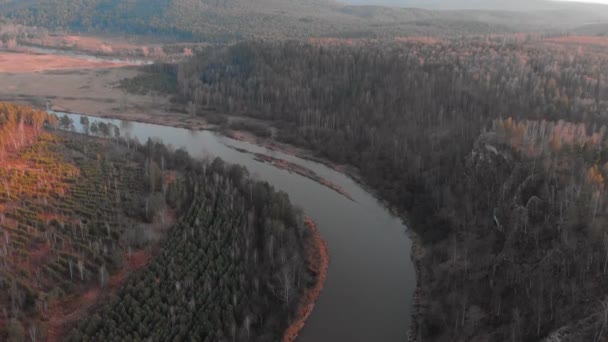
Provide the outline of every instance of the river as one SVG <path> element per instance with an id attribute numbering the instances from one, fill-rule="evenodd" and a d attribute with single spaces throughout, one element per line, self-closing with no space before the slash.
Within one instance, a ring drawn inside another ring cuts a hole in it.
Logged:
<path id="1" fill-rule="evenodd" d="M 331 259 L 326 283 L 313 312 L 297 341 L 302 342 L 358 342 L 379 342 L 406 341 L 412 313 L 413 295 L 416 284 L 415 270 L 410 254 L 412 243 L 401 220 L 392 214 L 379 201 L 350 178 L 322 164 L 271 150 L 252 144 L 231 139 L 212 131 L 197 131 L 137 122 L 89 117 L 91 123 L 95 121 L 111 123 L 119 127 L 123 136 L 135 138 L 144 144 L 148 138 L 157 139 L 176 148 L 183 148 L 195 157 L 219 157 L 228 162 L 245 166 L 253 177 L 269 182 L 277 189 L 286 192 L 294 204 L 302 208 L 317 224 L 323 238 L 327 242 Z M 255 160 L 255 155 L 238 150 L 260 153 L 287 160 L 305 167 L 344 189 L 352 196 L 351 200 L 328 188 L 307 178 Z M 80 115 L 67 114 L 73 119 L 76 131 L 81 131 Z"/>

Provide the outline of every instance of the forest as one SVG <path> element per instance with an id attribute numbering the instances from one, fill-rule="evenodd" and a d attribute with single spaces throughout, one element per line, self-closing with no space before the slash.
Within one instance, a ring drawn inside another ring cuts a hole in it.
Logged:
<path id="1" fill-rule="evenodd" d="M 308 269 L 303 251 L 310 232 L 304 225 L 302 214 L 291 206 L 286 195 L 275 191 L 266 183 L 251 180 L 243 167 L 224 164 L 219 158 L 209 162 L 191 160 L 184 151 L 170 152 L 162 145 L 150 141 L 141 148 L 143 153 L 176 168 L 182 176 L 166 192 L 168 203 L 176 208 L 177 223 L 161 246 L 159 253 L 146 268 L 130 277 L 116 297 L 84 321 L 68 335 L 67 341 L 148 340 L 158 341 L 179 340 L 218 341 L 223 340 L 246 341 L 276 341 L 282 339 L 284 331 L 294 318 L 299 296 L 314 278 Z"/>
<path id="2" fill-rule="evenodd" d="M 244 168 L 225 164 L 222 160 L 194 161 L 182 150 L 175 151 L 150 140 L 144 145 L 120 137 L 120 129 L 114 125 L 89 121 L 85 115 L 79 119 L 85 133 L 72 133 L 74 122 L 67 116 L 58 117 L 22 106 L 0 103 L 0 155 L 3 165 L 0 175 L 0 289 L 0 340 L 17 341 L 95 340 L 188 339 L 215 341 L 222 339 L 272 341 L 282 338 L 287 329 L 298 317 L 300 298 L 316 280 L 315 265 L 309 265 L 307 253 L 311 232 L 299 210 L 291 206 L 287 195 L 275 191 L 266 183 L 251 180 Z"/>
<path id="3" fill-rule="evenodd" d="M 604 180 L 607 175 L 605 129 L 608 106 L 608 72 L 606 51 L 591 45 L 552 45 L 542 37 L 502 36 L 394 43 L 361 41 L 344 45 L 338 41 L 303 42 L 250 42 L 204 52 L 178 66 L 176 102 L 186 103 L 196 113 L 210 110 L 272 120 L 279 129 L 278 140 L 312 149 L 332 162 L 356 166 L 363 180 L 377 190 L 381 198 L 407 217 L 408 225 L 420 240 L 415 252 L 419 278 L 413 332 L 420 340 L 534 340 L 554 334 L 571 336 L 572 340 L 602 340 L 605 336 L 605 286 L 606 244 L 602 226 L 607 209 L 604 199 Z"/>
<path id="4" fill-rule="evenodd" d="M 246 0 L 53 0 L 36 1 L 30 0 L 7 0 L 0 3 L 0 15 L 15 24 L 42 27 L 54 31 L 68 30 L 74 32 L 94 34 L 104 33 L 166 38 L 223 44 L 252 39 L 274 40 L 291 39 L 306 39 L 312 37 L 363 38 L 385 38 L 426 35 L 457 37 L 463 35 L 542 31 L 558 31 L 571 30 L 589 23 L 590 18 L 597 20 L 608 20 L 608 11 L 596 6 L 578 4 L 568 8 L 559 7 L 541 11 L 521 12 L 502 10 L 437 11 L 414 8 L 389 8 L 377 6 L 352 6 L 339 1 L 311 0 L 258 0 L 254 3 Z"/>

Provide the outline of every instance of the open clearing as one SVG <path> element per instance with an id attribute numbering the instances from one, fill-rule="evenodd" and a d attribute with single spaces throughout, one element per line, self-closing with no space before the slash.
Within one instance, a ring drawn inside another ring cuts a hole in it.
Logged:
<path id="1" fill-rule="evenodd" d="M 148 101 L 163 100 L 147 96 L 127 96 L 122 90 L 117 87 L 120 80 L 127 77 L 134 77 L 138 72 L 134 68 L 126 67 L 127 68 L 63 70 L 36 72 L 10 73 L 0 74 L 0 98 L 7 100 L 35 105 L 39 107 L 43 106 L 49 98 L 55 108 L 61 110 L 94 114 L 132 107 L 137 103 L 145 106 Z"/>
<path id="2" fill-rule="evenodd" d="M 116 63 L 92 61 L 64 56 L 20 54 L 0 52 L 0 100 L 30 105 L 44 109 L 47 100 L 51 101 L 52 108 L 59 111 L 73 112 L 115 118 L 192 128 L 205 128 L 206 124 L 203 120 L 190 118 L 182 113 L 177 113 L 171 107 L 168 97 L 156 94 L 140 95 L 128 94 L 118 87 L 120 80 L 135 77 L 139 72 L 136 67 Z"/>
<path id="3" fill-rule="evenodd" d="M 0 52 L 0 72 L 5 73 L 16 73 L 33 72 L 53 70 L 70 69 L 80 69 L 103 68 L 119 67 L 127 65 L 124 63 L 120 63 L 77 58 L 68 56 L 54 55 Z"/>

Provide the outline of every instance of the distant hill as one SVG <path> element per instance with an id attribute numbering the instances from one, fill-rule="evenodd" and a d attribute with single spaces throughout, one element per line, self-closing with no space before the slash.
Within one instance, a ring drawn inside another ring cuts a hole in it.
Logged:
<path id="1" fill-rule="evenodd" d="M 579 27 L 571 31 L 574 34 L 580 35 L 595 36 L 608 36 L 608 23 L 598 23 L 596 24 L 590 24 Z"/>
<path id="2" fill-rule="evenodd" d="M 559 10 L 586 7 L 593 8 L 604 7 L 608 7 L 603 5 L 544 0 L 440 0 L 339 0 L 343 3 L 351 5 L 364 5 L 389 6 L 411 8 L 419 8 L 441 10 L 495 10 L 518 11 Z"/>
<path id="3" fill-rule="evenodd" d="M 515 3 L 525 3 L 535 7 L 535 11 L 521 12 L 507 11 L 512 5 L 502 5 L 500 1 L 464 0 L 442 1 L 436 0 L 424 1 L 426 7 L 449 8 L 452 2 L 454 9 L 469 8 L 484 4 L 483 10 L 439 10 L 346 5 L 332 0 L 37 0 L 0 0 L 0 13 L 21 24 L 41 26 L 52 29 L 66 29 L 79 32 L 104 32 L 176 36 L 187 39 L 221 43 L 255 38 L 268 39 L 320 37 L 366 38 L 388 37 L 404 35 L 444 35 L 481 34 L 560 29 L 578 27 L 592 20 L 608 20 L 608 11 L 603 12 L 592 6 L 582 5 L 578 6 L 557 4 L 546 5 L 547 1 L 536 0 L 515 0 Z M 404 3 L 418 6 L 424 2 L 420 0 L 404 0 Z M 396 5 L 398 0 L 377 0 L 382 1 L 393 1 Z M 348 0 L 360 3 L 364 0 Z"/>

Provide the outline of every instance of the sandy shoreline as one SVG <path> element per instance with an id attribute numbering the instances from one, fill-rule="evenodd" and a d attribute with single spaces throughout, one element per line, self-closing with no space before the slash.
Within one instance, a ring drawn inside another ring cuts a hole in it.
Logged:
<path id="1" fill-rule="evenodd" d="M 316 302 L 324 286 L 329 265 L 329 254 L 327 245 L 321 236 L 315 224 L 310 218 L 305 217 L 305 225 L 310 229 L 312 234 L 311 239 L 307 248 L 307 259 L 309 271 L 316 275 L 316 281 L 313 287 L 306 289 L 300 300 L 296 318 L 285 331 L 282 342 L 291 342 L 295 340 L 305 325 L 314 308 Z"/>

